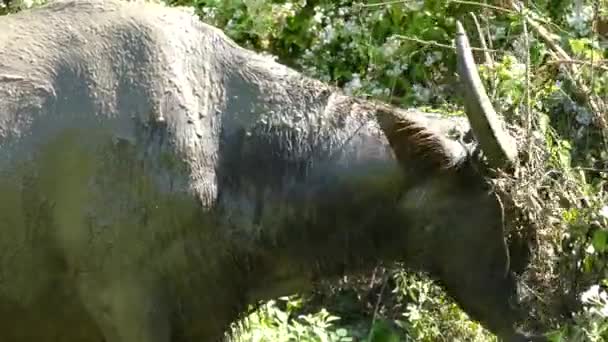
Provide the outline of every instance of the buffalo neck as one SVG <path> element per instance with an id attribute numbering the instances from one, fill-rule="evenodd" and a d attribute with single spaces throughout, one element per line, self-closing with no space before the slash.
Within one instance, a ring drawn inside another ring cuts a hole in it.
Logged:
<path id="1" fill-rule="evenodd" d="M 249 246 L 249 252 L 262 262 L 255 266 L 256 274 L 268 274 L 268 282 L 277 283 L 279 279 L 292 279 L 298 275 L 326 277 L 370 267 L 381 255 L 376 247 L 387 245 L 378 239 L 403 238 L 384 234 L 396 230 L 387 228 L 396 222 L 395 213 L 396 204 L 404 186 L 404 174 L 370 106 L 323 84 L 290 72 L 281 81 L 273 84 L 264 76 L 238 75 L 239 79 L 232 81 L 228 89 L 237 89 L 238 97 L 228 105 L 223 121 L 220 149 L 220 179 L 218 185 L 220 215 L 229 238 L 240 246 Z M 301 289 L 302 281 L 291 290 Z"/>
<path id="2" fill-rule="evenodd" d="M 251 268 L 261 289 L 269 284 L 289 283 L 284 291 L 271 291 L 265 298 L 300 290 L 313 277 L 326 278 L 370 269 L 382 261 L 399 261 L 417 249 L 408 238 L 416 223 L 399 212 L 399 201 L 404 195 L 421 186 L 423 178 L 436 167 L 435 159 L 450 167 L 467 157 L 458 143 L 444 137 L 444 132 L 455 124 L 418 113 L 399 113 L 394 115 L 405 119 L 405 133 L 385 134 L 392 129 L 378 115 L 393 116 L 391 107 L 382 106 L 383 115 L 369 102 L 353 98 L 330 86 L 308 78 L 284 66 L 253 56 L 251 61 L 243 59 L 241 68 L 233 68 L 226 82 L 226 104 L 223 113 L 219 151 L 218 210 L 226 236 L 251 260 L 256 260 Z M 394 146 L 402 143 L 400 158 L 398 162 Z M 416 138 L 424 139 L 418 144 Z"/>

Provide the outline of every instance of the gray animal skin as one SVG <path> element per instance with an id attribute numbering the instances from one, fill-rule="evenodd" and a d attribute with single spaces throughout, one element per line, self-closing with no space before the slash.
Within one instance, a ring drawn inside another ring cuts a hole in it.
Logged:
<path id="1" fill-rule="evenodd" d="M 487 187 L 483 175 L 488 166 L 504 168 L 514 164 L 517 151 L 491 107 L 483 89 L 462 26 L 457 39 L 467 112 L 476 141 L 466 145 L 461 138 L 470 129 L 467 120 L 446 118 L 357 99 L 255 53 L 240 48 L 217 29 L 201 23 L 190 11 L 153 4 L 132 3 L 113 0 L 60 0 L 43 7 L 0 18 L 0 336 L 2 342 L 33 341 L 72 342 L 216 342 L 251 303 L 308 289 L 318 280 L 371 269 L 379 262 L 399 261 L 434 275 L 465 311 L 508 342 L 527 340 L 514 328 L 522 316 L 517 308 L 515 276 L 510 266 L 499 201 Z"/>

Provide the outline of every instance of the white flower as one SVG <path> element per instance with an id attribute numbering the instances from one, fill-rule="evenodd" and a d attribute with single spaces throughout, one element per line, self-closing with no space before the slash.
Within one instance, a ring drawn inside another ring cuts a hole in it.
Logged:
<path id="1" fill-rule="evenodd" d="M 411 11 L 421 11 L 424 5 L 424 1 L 422 0 L 416 0 L 414 1 L 408 1 L 404 2 L 404 5 Z"/>
<path id="2" fill-rule="evenodd" d="M 526 65 L 523 63 L 513 63 L 511 67 L 511 73 L 516 77 L 523 77 L 525 74 L 526 69 Z"/>
<path id="3" fill-rule="evenodd" d="M 313 16 L 313 20 L 317 23 L 322 23 L 324 15 L 322 11 L 317 7 L 315 9 L 315 15 Z"/>
<path id="4" fill-rule="evenodd" d="M 586 130 L 584 126 L 582 126 L 578 128 L 575 135 L 577 139 L 583 139 L 586 135 Z"/>
<path id="5" fill-rule="evenodd" d="M 592 285 L 589 289 L 581 294 L 581 301 L 584 303 L 589 303 L 596 298 L 599 297 L 599 285 Z"/>
<path id="6" fill-rule="evenodd" d="M 216 15 L 216 8 L 208 7 L 204 7 L 203 6 L 202 11 L 205 17 L 212 20 L 215 19 Z"/>
<path id="7" fill-rule="evenodd" d="M 382 52 L 385 57 L 390 57 L 398 50 L 400 46 L 400 42 L 398 40 L 391 37 L 384 43 L 381 49 Z"/>
<path id="8" fill-rule="evenodd" d="M 582 125 L 587 126 L 591 124 L 592 120 L 592 116 L 590 112 L 584 108 L 583 107 L 579 107 L 578 109 L 577 107 L 577 114 L 575 118 L 578 123 Z"/>
<path id="9" fill-rule="evenodd" d="M 395 65 L 394 64 L 393 68 L 387 71 L 387 75 L 393 77 L 399 76 L 402 72 L 403 69 L 401 64 L 399 63 Z"/>
<path id="10" fill-rule="evenodd" d="M 363 86 L 362 85 L 359 73 L 355 73 L 351 76 L 353 77 L 349 82 L 345 84 L 345 89 L 346 93 L 350 95 L 355 91 L 361 88 Z"/>
<path id="11" fill-rule="evenodd" d="M 599 285 L 593 285 L 586 291 L 581 295 L 581 301 L 585 304 L 589 305 L 591 307 L 585 307 L 584 310 L 592 314 L 596 314 L 601 316 L 605 318 L 608 317 L 608 295 L 605 291 L 600 289 Z"/>
<path id="12" fill-rule="evenodd" d="M 424 63 L 426 66 L 430 66 L 431 65 L 437 61 L 441 60 L 442 56 L 442 53 L 439 51 L 435 51 L 430 54 L 427 54 L 426 59 Z"/>
<path id="13" fill-rule="evenodd" d="M 581 4 L 575 4 L 572 12 L 565 18 L 570 26 L 581 34 L 585 35 L 589 32 L 590 28 L 590 23 L 593 18 L 594 14 L 593 7 L 589 5 L 585 6 Z"/>
<path id="14" fill-rule="evenodd" d="M 594 254 L 595 250 L 592 244 L 590 244 L 590 246 L 589 244 L 585 250 L 588 254 Z"/>
<path id="15" fill-rule="evenodd" d="M 500 39 L 505 37 L 506 35 L 506 31 L 505 27 L 499 26 L 500 27 L 496 27 L 495 32 L 494 39 Z"/>
<path id="16" fill-rule="evenodd" d="M 600 208 L 599 215 L 603 217 L 608 219 L 608 205 L 604 205 L 601 209 Z"/>
<path id="17" fill-rule="evenodd" d="M 360 30 L 360 28 L 357 23 L 352 20 L 348 20 L 344 25 L 344 31 L 350 34 L 355 34 L 359 32 Z"/>
<path id="18" fill-rule="evenodd" d="M 329 25 L 325 27 L 322 33 L 322 39 L 323 43 L 328 43 L 332 41 L 335 37 L 335 31 L 333 27 L 334 26 Z"/>
<path id="19" fill-rule="evenodd" d="M 419 84 L 414 84 L 412 87 L 416 98 L 421 101 L 424 102 L 428 102 L 430 99 L 431 95 L 431 91 L 423 86 Z"/>
<path id="20" fill-rule="evenodd" d="M 371 94 L 376 97 L 381 96 L 388 96 L 390 95 L 390 91 L 388 88 L 384 88 L 379 85 L 377 85 L 371 90 Z"/>

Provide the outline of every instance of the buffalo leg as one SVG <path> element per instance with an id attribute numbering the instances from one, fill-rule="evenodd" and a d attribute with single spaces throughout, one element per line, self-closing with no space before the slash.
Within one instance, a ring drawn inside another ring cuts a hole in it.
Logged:
<path id="1" fill-rule="evenodd" d="M 108 281 L 105 286 L 103 281 L 99 282 L 87 281 L 80 284 L 80 294 L 83 302 L 103 333 L 106 342 L 170 342 L 170 326 L 167 308 L 163 304 L 157 291 L 151 290 L 150 283 L 131 279 L 125 279 L 124 277 Z"/>

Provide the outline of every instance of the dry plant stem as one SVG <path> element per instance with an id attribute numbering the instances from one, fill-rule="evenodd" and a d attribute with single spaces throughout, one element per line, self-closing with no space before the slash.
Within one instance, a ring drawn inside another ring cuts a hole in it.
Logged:
<path id="1" fill-rule="evenodd" d="M 601 97 L 597 96 L 599 100 L 598 103 L 602 105 L 598 119 L 604 127 L 604 128 L 608 127 L 606 120 L 605 113 L 603 116 L 601 112 L 605 112 L 608 108 L 607 107 L 607 103 L 603 101 Z M 599 22 L 599 16 L 600 0 L 596 0 L 593 7 L 594 11 L 594 17 L 593 22 Z M 608 130 L 603 128 L 602 133 L 604 147 L 608 150 Z M 591 66 L 595 65 L 595 54 L 592 54 L 591 59 Z M 595 72 L 595 68 L 591 68 L 591 73 L 592 83 L 594 78 Z M 598 33 L 596 29 L 594 32 L 594 38 L 598 44 Z M 589 94 L 592 96 L 594 94 Z"/>
<path id="2" fill-rule="evenodd" d="M 494 66 L 494 62 L 490 53 L 488 49 L 487 43 L 482 29 L 476 16 L 473 12 L 469 12 L 469 16 L 470 15 L 474 23 L 479 37 L 480 43 L 482 47 L 485 61 L 485 64 L 490 67 Z M 495 99 L 497 91 L 496 82 L 497 84 L 497 76 L 492 81 L 493 86 L 491 88 L 491 99 Z M 496 76 L 496 73 L 493 74 Z"/>
<path id="3" fill-rule="evenodd" d="M 486 36 L 488 37 L 488 41 L 487 41 L 489 49 L 494 49 L 492 40 L 492 36 L 489 22 L 488 17 L 484 17 L 481 19 L 485 22 L 484 23 L 486 31 Z"/>
<path id="4" fill-rule="evenodd" d="M 526 118 L 526 139 L 527 153 L 528 161 L 532 156 L 532 146 L 531 142 L 532 136 L 532 111 L 530 97 L 530 50 L 528 30 L 527 25 L 525 19 L 523 23 L 523 28 L 525 51 L 525 82 L 524 97 L 526 112 L 525 116 Z M 527 16 L 522 12 L 523 17 L 526 18 Z"/>
<path id="5" fill-rule="evenodd" d="M 478 20 L 476 16 L 473 12 L 468 13 L 472 18 L 476 28 L 480 41 L 481 46 L 484 50 L 484 54 L 485 62 L 488 66 L 492 66 L 494 63 L 492 58 L 488 50 L 488 47 L 482 30 Z"/>
<path id="6" fill-rule="evenodd" d="M 415 42 L 423 45 L 427 45 L 444 48 L 447 49 L 456 50 L 455 46 L 439 43 L 435 41 L 429 41 L 411 37 L 400 35 L 395 35 L 396 38 L 404 40 L 409 41 Z M 478 51 L 497 52 L 497 50 L 487 49 L 472 47 L 471 46 L 471 50 L 476 51 Z"/>
<path id="7" fill-rule="evenodd" d="M 591 62 L 571 59 L 571 60 L 556 59 L 556 60 L 549 61 L 546 63 L 551 64 L 574 64 L 583 65 L 591 68 L 596 69 L 603 71 L 608 72 L 608 60 L 602 60 Z"/>
<path id="8" fill-rule="evenodd" d="M 488 39 L 487 41 L 488 47 L 491 51 L 492 50 L 494 49 L 492 41 L 492 35 L 490 29 L 490 25 L 487 17 L 486 16 L 482 17 L 485 27 L 485 37 L 486 35 Z M 498 82 L 498 73 L 494 72 L 493 74 L 493 78 L 492 83 L 494 85 L 491 89 L 491 99 L 494 101 L 498 95 L 498 88 L 496 85 Z"/>
<path id="9" fill-rule="evenodd" d="M 395 0 L 393 1 L 388 1 L 376 3 L 368 4 L 361 4 L 358 6 L 363 7 L 376 7 L 394 4 L 402 3 L 406 3 L 409 1 L 405 0 Z"/>
<path id="10" fill-rule="evenodd" d="M 382 278 L 382 285 L 376 302 L 375 305 L 373 314 L 371 324 L 370 326 L 374 326 L 377 316 L 382 297 L 388 282 L 388 278 L 387 273 L 385 269 L 382 270 L 383 273 Z M 367 341 L 372 341 L 372 334 L 374 330 L 370 329 L 368 336 Z"/>
<path id="11" fill-rule="evenodd" d="M 544 27 L 533 19 L 528 16 L 524 16 L 525 23 L 530 26 L 561 60 L 571 61 L 572 59 L 553 39 Z M 588 104 L 597 120 L 598 125 L 604 130 L 608 129 L 608 126 L 605 119 L 601 116 L 602 111 L 601 107 L 595 99 L 592 93 L 586 85 L 581 82 L 578 82 L 575 78 L 571 78 L 574 83 L 578 85 L 584 95 L 584 99 Z M 517 4 L 512 0 L 510 3 L 514 10 L 519 10 L 524 12 L 525 6 L 518 2 Z M 578 74 L 578 68 L 576 64 L 571 63 L 570 68 L 574 74 Z"/>
<path id="12" fill-rule="evenodd" d="M 470 5 L 482 7 L 502 12 L 511 13 L 513 14 L 517 12 L 514 12 L 513 10 L 502 7 L 474 1 L 462 0 L 449 0 L 449 2 L 466 5 Z"/>
<path id="13" fill-rule="evenodd" d="M 376 266 L 373 271 L 372 274 L 372 276 L 369 282 L 368 287 L 370 289 L 372 288 L 374 283 L 375 283 L 376 277 L 379 267 L 380 266 Z"/>
<path id="14" fill-rule="evenodd" d="M 602 100 L 593 95 L 589 88 L 581 82 L 577 81 L 571 74 L 567 74 L 573 83 L 577 84 L 581 92 L 583 99 L 592 111 L 599 127 L 605 132 L 608 130 L 608 124 L 602 114 L 603 110 L 601 105 L 597 102 Z M 553 57 L 565 61 L 572 61 L 572 59 L 551 37 L 547 29 L 533 19 L 528 16 L 524 16 L 524 20 L 543 41 L 550 47 Z M 488 8 L 502 12 L 513 13 L 523 13 L 525 8 L 521 3 L 514 0 L 506 2 L 513 8 L 509 9 L 468 0 L 450 0 L 451 2 Z M 578 73 L 577 63 L 572 63 L 570 68 L 574 75 Z M 604 133 L 605 139 L 608 139 L 608 133 Z"/>

